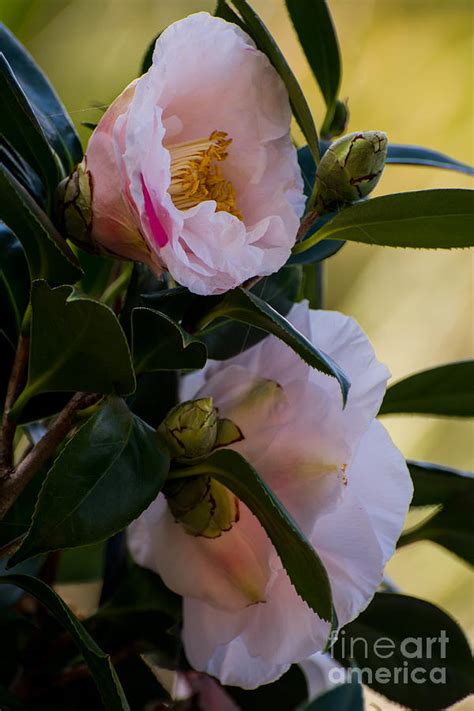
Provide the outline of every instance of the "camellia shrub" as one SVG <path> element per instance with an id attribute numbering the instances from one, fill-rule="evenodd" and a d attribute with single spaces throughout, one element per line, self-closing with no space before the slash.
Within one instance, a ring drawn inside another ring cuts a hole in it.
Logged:
<path id="1" fill-rule="evenodd" d="M 323 263 L 350 241 L 390 248 L 452 249 L 473 246 L 472 195 L 467 189 L 437 189 L 370 197 L 388 164 L 420 165 L 472 174 L 469 166 L 428 148 L 392 144 L 382 130 L 350 127 L 347 105 L 339 98 L 341 63 L 335 30 L 325 0 L 286 0 L 287 10 L 327 106 L 324 123 L 317 127 L 296 79 L 267 28 L 246 0 L 220 0 L 214 15 L 199 11 L 165 28 L 146 53 L 141 74 L 109 105 L 84 148 L 53 87 L 8 28 L 0 27 L 0 312 L 2 418 L 0 458 L 0 704 L 1 710 L 153 709 L 358 711 L 363 708 L 362 684 L 407 707 L 424 710 L 444 709 L 473 692 L 470 648 L 455 620 L 430 603 L 400 593 L 384 576 L 384 566 L 398 547 L 430 539 L 472 564 L 472 476 L 432 463 L 405 460 L 378 418 L 395 412 L 464 417 L 474 414 L 472 362 L 451 363 L 415 374 L 387 388 L 389 370 L 379 362 L 367 336 L 350 316 L 323 309 Z M 77 616 L 58 593 L 63 580 L 101 580 L 100 602 L 93 614 Z M 434 506 L 416 527 L 403 529 L 408 507 Z M 298 148 L 291 132 L 294 118 L 306 142 Z"/>

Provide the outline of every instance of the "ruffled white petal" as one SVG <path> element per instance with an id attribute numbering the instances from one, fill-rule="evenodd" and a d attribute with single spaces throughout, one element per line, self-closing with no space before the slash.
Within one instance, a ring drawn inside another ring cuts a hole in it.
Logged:
<path id="1" fill-rule="evenodd" d="M 304 205 L 302 182 L 295 151 L 289 136 L 291 117 L 287 93 L 280 78 L 264 54 L 257 50 L 248 36 L 236 26 L 204 13 L 198 13 L 172 25 L 157 40 L 151 69 L 139 82 L 128 113 L 124 158 L 128 176 L 130 193 L 137 208 L 146 239 L 177 281 L 199 294 L 221 293 L 236 286 L 252 276 L 269 274 L 278 270 L 287 260 L 296 235 Z M 214 201 L 205 201 L 187 211 L 180 211 L 174 206 L 168 193 L 170 177 L 168 145 L 208 136 L 215 130 L 225 131 L 232 139 L 229 156 L 222 164 L 223 174 L 235 187 L 238 208 L 244 214 L 244 222 L 226 212 L 216 212 Z M 142 180 L 152 197 L 156 216 L 170 240 L 164 246 L 159 245 L 144 203 Z"/>

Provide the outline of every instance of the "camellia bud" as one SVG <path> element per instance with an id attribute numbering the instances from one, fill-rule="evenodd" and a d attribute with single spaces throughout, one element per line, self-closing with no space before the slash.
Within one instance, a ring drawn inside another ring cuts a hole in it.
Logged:
<path id="1" fill-rule="evenodd" d="M 359 133 L 353 133 L 342 137 L 331 144 L 321 160 L 316 175 L 316 196 L 315 209 L 319 212 L 325 212 L 334 210 L 348 203 L 352 203 L 365 197 L 375 188 L 382 174 L 387 155 L 387 135 L 380 131 L 368 131 Z"/>
<path id="2" fill-rule="evenodd" d="M 202 398 L 196 400 L 185 402 L 178 405 L 169 412 L 159 428 L 159 432 L 163 435 L 170 451 L 171 457 L 177 461 L 186 462 L 209 454 L 216 444 L 217 432 L 217 410 L 214 408 L 212 398 Z"/>
<path id="3" fill-rule="evenodd" d="M 85 162 L 83 161 L 76 168 L 74 172 L 60 183 L 57 189 L 56 197 L 58 221 L 63 233 L 74 242 L 78 243 L 82 248 L 91 251 L 97 251 L 91 239 L 92 219 L 92 195 L 90 175 L 85 169 Z"/>
<path id="4" fill-rule="evenodd" d="M 212 538 L 219 537 L 224 532 L 230 530 L 239 517 L 239 501 L 232 492 L 215 480 L 207 476 L 196 476 L 168 482 L 165 488 L 165 492 L 170 510 L 174 517 L 184 528 L 187 533 L 191 535 Z"/>

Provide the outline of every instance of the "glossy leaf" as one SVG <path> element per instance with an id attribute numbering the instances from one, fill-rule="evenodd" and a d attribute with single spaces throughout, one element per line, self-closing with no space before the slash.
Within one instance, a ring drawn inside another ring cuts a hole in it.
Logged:
<path id="1" fill-rule="evenodd" d="M 49 82 L 41 70 L 26 50 L 6 27 L 0 23 L 0 51 L 3 52 L 24 92 L 33 108 L 46 136 L 61 160 L 66 173 L 70 172 L 76 163 L 80 162 L 83 154 L 81 145 L 74 127 L 63 105 Z"/>
<path id="2" fill-rule="evenodd" d="M 332 600 L 330 584 L 326 571 L 317 553 L 289 514 L 260 476 L 240 454 L 231 450 L 218 450 L 201 463 L 190 468 L 175 473 L 175 477 L 180 473 L 198 475 L 203 474 L 214 478 L 233 492 L 239 499 L 243 501 L 259 520 L 273 544 L 298 594 L 322 619 L 332 620 Z"/>
<path id="3" fill-rule="evenodd" d="M 46 206 L 46 194 L 45 187 L 36 171 L 25 161 L 13 147 L 9 145 L 3 136 L 0 136 L 0 162 L 20 183 L 27 191 L 42 209 Z"/>
<path id="4" fill-rule="evenodd" d="M 355 620 L 346 626 L 333 649 L 336 659 L 347 666 L 354 665 L 373 672 L 362 677 L 362 681 L 381 694 L 401 705 L 421 711 L 437 711 L 448 707 L 474 691 L 472 658 L 468 641 L 455 621 L 439 608 L 425 601 L 409 596 L 390 593 L 376 593 L 372 603 Z M 377 670 L 382 667 L 385 671 L 383 678 L 378 679 Z M 414 671 L 421 668 L 424 682 L 420 683 L 420 672 Z M 401 671 L 395 676 L 397 667 Z"/>
<path id="5" fill-rule="evenodd" d="M 258 48 L 265 53 L 281 77 L 287 89 L 294 115 L 304 135 L 315 160 L 319 162 L 319 141 L 313 118 L 303 93 L 291 69 L 272 36 L 260 18 L 246 0 L 229 0 L 229 4 L 233 5 L 240 14 L 248 33 L 254 40 Z"/>
<path id="6" fill-rule="evenodd" d="M 47 216 L 39 207 L 25 189 L 4 166 L 0 164 L 0 217 L 15 234 L 23 246 L 32 279 L 44 278 L 53 284 L 75 283 L 82 274 L 75 256 L 65 241 L 57 231 Z"/>
<path id="7" fill-rule="evenodd" d="M 182 370 L 199 369 L 205 366 L 207 358 L 207 349 L 201 341 L 191 336 L 169 317 L 162 313 L 148 308 L 135 308 L 132 313 L 132 328 L 133 356 L 136 373 L 152 372 L 162 370 Z"/>
<path id="8" fill-rule="evenodd" d="M 380 246 L 422 248 L 466 248 L 474 245 L 474 233 L 472 229 L 472 221 L 474 209 L 473 191 L 461 189 L 435 189 L 431 190 L 409 192 L 383 196 L 360 202 L 343 210 L 310 238 L 296 245 L 293 252 L 299 254 L 323 239 L 340 239 Z"/>
<path id="9" fill-rule="evenodd" d="M 327 107 L 327 115 L 324 123 L 329 124 L 333 116 L 341 80 L 341 58 L 335 28 L 327 5 L 326 0 L 285 0 L 289 14 L 309 64 L 325 99 Z"/>
<path id="10" fill-rule="evenodd" d="M 92 417 L 87 421 L 62 450 L 48 473 L 39 495 L 32 522 L 25 541 L 12 559 L 13 564 L 45 551 L 88 545 L 104 540 L 124 528 L 142 512 L 156 498 L 164 483 L 169 467 L 168 451 L 152 428 L 130 412 L 123 400 L 113 397 Z"/>
<path id="11" fill-rule="evenodd" d="M 113 311 L 102 303 L 78 296 L 71 287 L 65 286 L 52 289 L 43 281 L 35 281 L 32 286 L 31 304 L 32 314 L 30 356 L 27 385 L 12 409 L 13 416 L 17 416 L 31 397 L 40 393 L 79 391 L 107 394 L 113 392 L 128 394 L 135 390 L 135 381 L 130 354 L 125 336 Z"/>
<path id="12" fill-rule="evenodd" d="M 77 618 L 58 595 L 44 582 L 36 578 L 25 575 L 9 575 L 0 577 L 0 584 L 12 584 L 17 586 L 34 597 L 45 606 L 56 619 L 72 636 L 90 670 L 101 696 L 104 707 L 107 711 L 129 711 L 129 706 L 117 675 L 108 656 L 102 651 Z"/>
<path id="13" fill-rule="evenodd" d="M 0 114 L 0 134 L 36 171 L 43 179 L 48 188 L 49 194 L 52 195 L 62 176 L 62 172 L 56 162 L 53 153 L 35 114 L 4 55 L 0 51 L 0 100 L 2 107 Z"/>
<path id="14" fill-rule="evenodd" d="M 171 408 L 178 403 L 178 398 L 179 381 L 177 371 L 154 371 L 156 372 L 144 373 L 137 377 L 137 387 L 135 393 L 127 399 L 127 403 L 130 409 L 142 419 L 155 429 L 157 428 Z"/>
<path id="15" fill-rule="evenodd" d="M 301 706 L 295 711 L 364 711 L 364 704 L 362 688 L 360 684 L 354 682 L 341 684 L 314 699 L 307 704 Z"/>
<path id="16" fill-rule="evenodd" d="M 319 350 L 286 319 L 265 302 L 254 294 L 242 288 L 238 288 L 227 293 L 223 301 L 214 309 L 204 317 L 200 325 L 203 329 L 219 317 L 228 317 L 256 327 L 272 334 L 283 341 L 299 355 L 308 365 L 336 378 L 340 386 L 344 404 L 351 384 L 337 364 L 328 356 Z"/>
<path id="17" fill-rule="evenodd" d="M 6 225 L 0 223 L 0 328 L 5 334 L 11 345 L 15 347 L 24 313 L 28 304 L 29 294 L 29 274 L 25 255 L 20 243 Z"/>
<path id="18" fill-rule="evenodd" d="M 262 340 L 266 335 L 263 330 L 230 319 L 215 321 L 210 329 L 200 336 L 205 343 L 210 358 L 218 360 L 224 360 L 239 354 Z M 285 315 L 289 312 L 298 296 L 301 280 L 301 274 L 299 269 L 282 268 L 278 273 L 262 278 L 251 290 L 253 294 L 262 299 L 280 314 Z"/>
<path id="19" fill-rule="evenodd" d="M 5 546 L 15 540 L 19 540 L 27 534 L 31 521 L 37 498 L 46 474 L 46 469 L 42 469 L 36 473 L 18 498 L 0 521 L 0 547 Z"/>
<path id="20" fill-rule="evenodd" d="M 437 509 L 414 527 L 403 533 L 398 542 L 399 547 L 425 540 L 431 541 L 446 548 L 472 565 L 474 564 L 474 530 L 472 524 L 472 512 L 474 508 L 474 477 L 471 473 L 458 471 L 432 464 L 417 462 L 408 462 L 414 485 L 414 495 L 411 506 L 439 505 Z"/>
<path id="21" fill-rule="evenodd" d="M 309 249 L 298 254 L 292 254 L 287 263 L 289 265 L 303 265 L 321 262 L 337 254 L 346 243 L 346 240 L 338 240 L 329 239 L 319 242 Z M 313 234 L 325 224 L 326 220 L 321 217 L 309 232 L 308 237 Z"/>
<path id="22" fill-rule="evenodd" d="M 414 484 L 414 493 L 410 506 L 425 506 L 454 503 L 456 499 L 471 495 L 474 485 L 474 473 L 463 471 L 431 463 L 408 460 L 407 464 Z"/>
<path id="23" fill-rule="evenodd" d="M 413 145 L 389 144 L 388 149 L 387 164 L 397 164 L 414 165 L 451 170 L 473 176 L 474 174 L 474 169 L 470 166 L 447 155 L 440 152 L 423 147 Z"/>
<path id="24" fill-rule="evenodd" d="M 470 417 L 474 415 L 474 360 L 448 364 L 414 374 L 392 385 L 386 392 L 379 414 L 411 413 L 460 417 Z"/>

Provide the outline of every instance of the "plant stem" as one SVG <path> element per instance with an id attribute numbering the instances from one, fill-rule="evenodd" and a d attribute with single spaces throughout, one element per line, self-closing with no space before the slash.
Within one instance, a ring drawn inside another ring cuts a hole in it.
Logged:
<path id="1" fill-rule="evenodd" d="M 105 290 L 102 296 L 102 301 L 111 307 L 116 297 L 122 290 L 128 282 L 131 276 L 132 268 L 133 264 L 126 264 L 119 275 Z"/>
<path id="2" fill-rule="evenodd" d="M 29 337 L 20 333 L 16 352 L 7 388 L 2 421 L 2 428 L 0 436 L 0 482 L 4 479 L 8 477 L 13 468 L 13 442 L 16 429 L 16 423 L 10 420 L 9 416 L 11 408 L 23 386 L 28 359 L 29 351 Z"/>
<path id="3" fill-rule="evenodd" d="M 47 432 L 19 464 L 15 469 L 10 470 L 9 474 L 0 487 L 1 498 L 0 503 L 0 521 L 14 503 L 34 475 L 53 453 L 68 433 L 74 424 L 77 410 L 91 405 L 97 398 L 97 394 L 81 393 L 75 394 L 56 418 Z"/>

